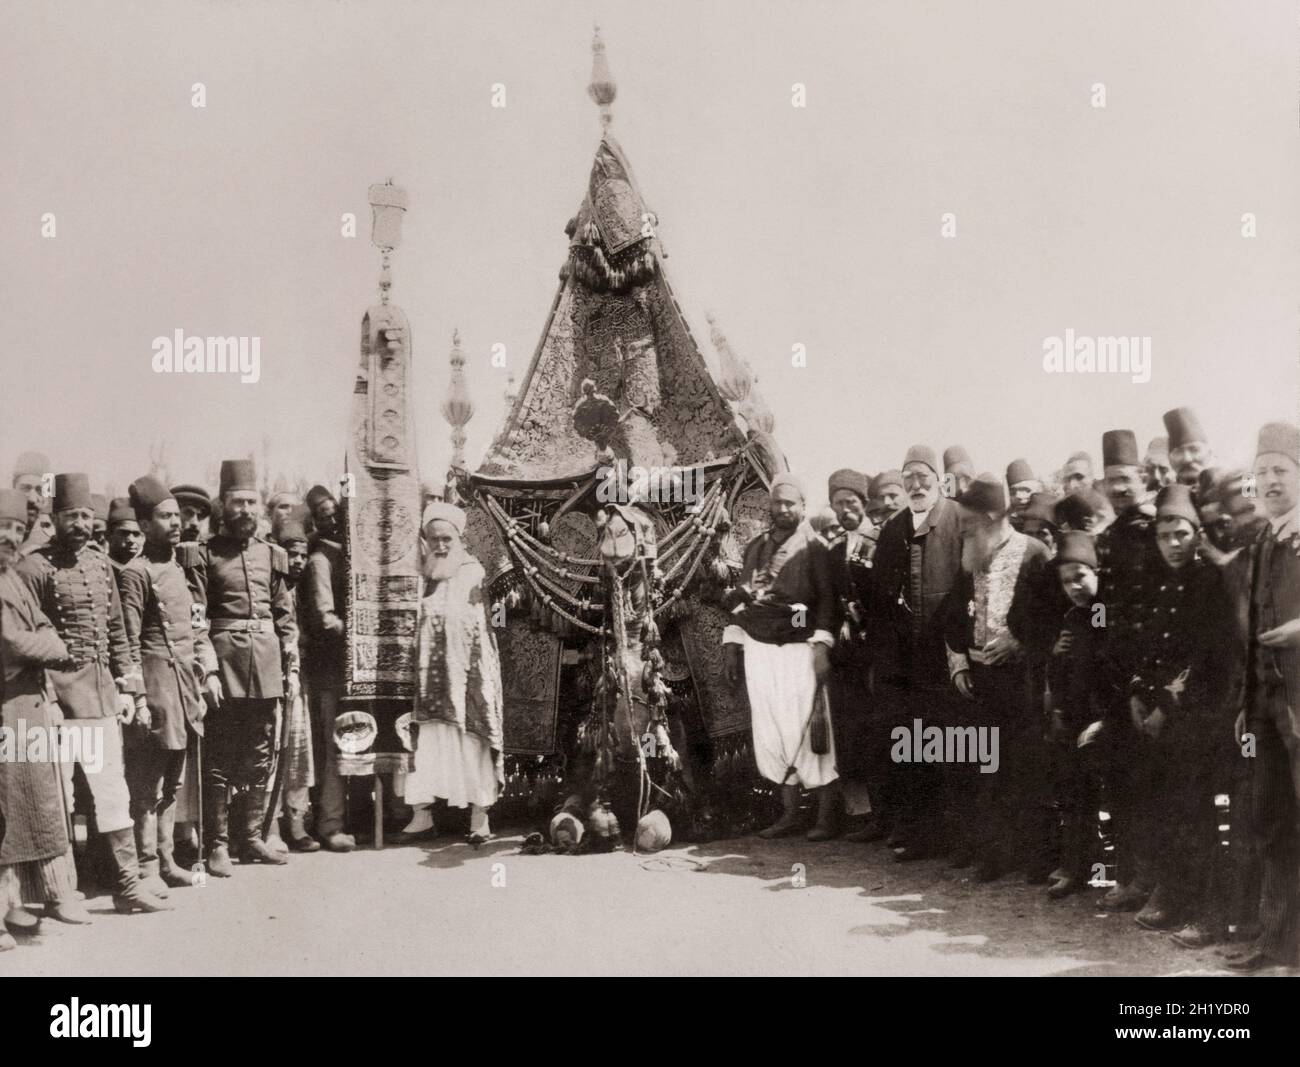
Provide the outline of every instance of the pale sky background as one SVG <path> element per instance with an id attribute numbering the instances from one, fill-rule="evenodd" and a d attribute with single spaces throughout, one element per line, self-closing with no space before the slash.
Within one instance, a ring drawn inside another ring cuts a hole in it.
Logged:
<path id="1" fill-rule="evenodd" d="M 1048 470 L 1080 446 L 1099 456 L 1102 430 L 1130 426 L 1145 446 L 1170 406 L 1192 405 L 1227 458 L 1248 461 L 1260 422 L 1297 414 L 1300 268 L 1297 5 L 1289 2 L 718 2 L 440 3 L 388 2 L 4 3 L 0 3 L 0 227 L 0 310 L 8 327 L 0 405 L 0 466 L 30 447 L 120 489 L 148 467 L 150 445 L 166 439 L 173 478 L 196 481 L 221 458 L 245 454 L 269 434 L 277 467 L 319 481 L 338 475 L 363 312 L 377 300 L 379 253 L 369 242 L 368 184 L 392 177 L 411 195 L 392 293 L 412 321 L 422 476 L 439 483 L 451 448 L 439 411 L 453 327 L 461 328 L 477 412 L 468 429 L 472 466 L 503 420 L 506 373 L 487 364 L 492 344 L 503 343 L 519 382 L 541 333 L 599 133 L 597 109 L 587 97 L 593 19 L 600 21 L 618 91 L 613 127 L 659 220 L 670 279 L 712 367 L 706 308 L 757 372 L 791 465 L 819 484 L 834 467 L 897 467 L 909 442 L 966 443 L 978 468 L 999 470 L 1017 454 Z M 261 383 L 151 372 L 151 340 L 180 328 L 192 334 L 261 336 Z M 1041 368 L 1043 338 L 1071 329 L 1085 335 L 1151 335 L 1153 378 L 1049 376 Z M 358 237 L 340 237 L 341 213 L 357 214 Z M 940 237 L 941 214 L 957 213 L 957 238 Z M 57 238 L 41 238 L 41 213 L 56 213 Z M 1259 236 L 1242 239 L 1242 213 L 1255 213 Z M 1105 83 L 1106 109 L 1089 106 L 1092 83 Z M 791 107 L 792 83 L 807 85 L 807 108 Z M 191 107 L 191 84 L 206 84 L 207 108 Z M 807 345 L 808 367 L 791 367 L 792 344 Z M 507 108 L 489 106 L 496 82 L 507 86 Z"/>

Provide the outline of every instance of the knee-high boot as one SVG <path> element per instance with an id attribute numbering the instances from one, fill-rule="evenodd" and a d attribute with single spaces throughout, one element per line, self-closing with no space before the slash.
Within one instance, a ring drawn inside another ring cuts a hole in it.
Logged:
<path id="1" fill-rule="evenodd" d="M 157 814 L 152 810 L 148 810 L 137 816 L 134 821 L 134 832 L 139 872 L 142 884 L 159 899 L 166 899 L 168 895 L 167 889 L 159 875 L 158 845 L 159 829 Z"/>
<path id="2" fill-rule="evenodd" d="M 218 788 L 211 788 L 204 799 L 204 843 L 208 853 L 206 857 L 207 872 L 215 877 L 231 877 L 233 873 L 229 850 L 229 797 L 227 788 L 223 785 Z"/>
<path id="3" fill-rule="evenodd" d="M 119 913 L 128 914 L 134 911 L 154 912 L 171 910 L 171 906 L 154 895 L 141 881 L 135 843 L 134 827 L 126 827 L 112 832 L 106 835 L 116 873 L 113 897 L 114 907 Z"/>
<path id="4" fill-rule="evenodd" d="M 166 885 L 172 887 L 186 887 L 194 885 L 191 872 L 177 865 L 174 858 L 174 833 L 176 813 L 176 805 L 172 802 L 157 817 L 157 851 L 159 876 Z"/>

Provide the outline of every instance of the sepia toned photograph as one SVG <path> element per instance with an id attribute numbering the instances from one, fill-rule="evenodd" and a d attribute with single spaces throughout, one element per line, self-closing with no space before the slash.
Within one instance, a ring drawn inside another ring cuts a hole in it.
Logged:
<path id="1" fill-rule="evenodd" d="M 0 306 L 11 325 L 0 390 L 0 977 L 34 982 L 34 1034 L 162 1048 L 163 978 L 500 976 L 1122 978 L 1144 985 L 1095 984 L 1097 1039 L 1249 1040 L 1254 977 L 1300 977 L 1300 7 L 1292 0 L 862 0 L 619 0 L 465 3 L 448 0 L 0 0 L 0 80 L 6 148 L 0 183 Z"/>

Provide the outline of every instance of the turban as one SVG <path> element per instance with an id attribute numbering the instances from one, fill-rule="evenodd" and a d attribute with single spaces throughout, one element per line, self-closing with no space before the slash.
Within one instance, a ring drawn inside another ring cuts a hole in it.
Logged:
<path id="1" fill-rule="evenodd" d="M 0 489 L 0 520 L 7 520 L 20 522 L 26 525 L 28 518 L 28 503 L 26 493 L 15 489 Z"/>
<path id="2" fill-rule="evenodd" d="M 914 445 L 908 448 L 902 467 L 905 469 L 909 463 L 918 462 L 927 466 L 936 474 L 940 473 L 937 459 L 933 449 L 924 445 Z"/>
<path id="3" fill-rule="evenodd" d="M 866 503 L 870 496 L 870 484 L 866 475 L 851 469 L 846 468 L 835 471 L 831 474 L 828 483 L 828 497 L 833 499 L 835 493 L 842 489 L 856 493 Z"/>
<path id="4" fill-rule="evenodd" d="M 1163 416 L 1163 421 L 1168 433 L 1167 447 L 1171 449 L 1179 448 L 1191 442 L 1207 442 L 1208 438 L 1195 414 L 1190 408 L 1180 407 L 1167 412 Z"/>
<path id="5" fill-rule="evenodd" d="M 1069 530 L 1061 533 L 1057 540 L 1057 551 L 1054 561 L 1057 566 L 1068 563 L 1079 563 L 1096 570 L 1098 566 L 1094 539 L 1091 534 L 1078 530 Z"/>
<path id="6" fill-rule="evenodd" d="M 777 490 L 783 486 L 789 486 L 797 492 L 802 500 L 806 500 L 806 493 L 802 480 L 792 473 L 787 471 L 775 475 L 771 483 L 770 494 L 774 496 Z"/>
<path id="7" fill-rule="evenodd" d="M 1267 453 L 1277 453 L 1287 456 L 1300 465 L 1300 428 L 1286 422 L 1271 422 L 1262 427 L 1259 434 L 1256 456 Z"/>
<path id="8" fill-rule="evenodd" d="M 463 534 L 467 519 L 466 513 L 460 508 L 454 505 L 435 500 L 427 503 L 422 514 L 421 529 L 425 530 L 432 521 L 443 521 L 452 525 L 456 530 L 458 534 Z"/>
<path id="9" fill-rule="evenodd" d="M 66 510 L 83 508 L 93 510 L 93 505 L 87 476 L 82 473 L 56 474 L 53 508 L 54 513 Z"/>
<path id="10" fill-rule="evenodd" d="M 1009 486 L 1013 486 L 1017 484 L 1036 480 L 1033 472 L 1027 461 L 1021 457 L 1012 461 L 1006 469 L 1006 480 Z"/>
<path id="11" fill-rule="evenodd" d="M 1103 433 L 1103 466 L 1140 466 L 1137 448 L 1136 437 L 1131 430 L 1110 430 Z"/>

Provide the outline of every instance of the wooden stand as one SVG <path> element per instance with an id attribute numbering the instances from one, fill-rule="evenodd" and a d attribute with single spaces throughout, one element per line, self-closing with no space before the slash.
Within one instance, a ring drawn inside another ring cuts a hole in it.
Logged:
<path id="1" fill-rule="evenodd" d="M 338 757 L 338 771 L 341 777 L 360 777 L 369 776 L 373 778 L 374 814 L 374 848 L 383 849 L 383 775 L 393 775 L 398 770 L 407 771 L 411 769 L 410 754 L 405 752 L 389 753 L 370 752 L 354 755 L 340 753 Z"/>

